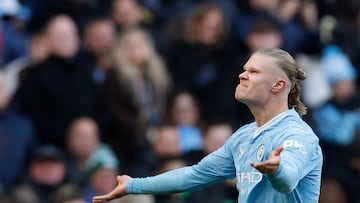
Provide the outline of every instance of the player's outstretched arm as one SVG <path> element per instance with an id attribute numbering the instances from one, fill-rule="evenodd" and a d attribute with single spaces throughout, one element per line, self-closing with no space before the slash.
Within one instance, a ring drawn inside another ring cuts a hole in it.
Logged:
<path id="1" fill-rule="evenodd" d="M 126 195 L 126 187 L 128 180 L 132 177 L 125 175 L 121 175 L 123 176 L 117 176 L 117 180 L 118 184 L 110 193 L 104 195 L 98 196 L 93 197 L 93 203 L 97 203 L 109 201 L 114 199 L 119 198 Z"/>

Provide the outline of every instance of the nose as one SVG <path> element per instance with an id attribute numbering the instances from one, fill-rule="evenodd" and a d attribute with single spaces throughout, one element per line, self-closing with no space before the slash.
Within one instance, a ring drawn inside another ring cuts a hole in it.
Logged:
<path id="1" fill-rule="evenodd" d="M 243 72 L 239 74 L 239 78 L 240 80 L 244 80 L 248 78 L 247 77 L 246 71 L 243 71 Z"/>

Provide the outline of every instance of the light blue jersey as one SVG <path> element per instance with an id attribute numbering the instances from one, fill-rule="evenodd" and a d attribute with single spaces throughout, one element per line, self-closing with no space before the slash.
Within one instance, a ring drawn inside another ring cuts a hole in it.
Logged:
<path id="1" fill-rule="evenodd" d="M 251 123 L 242 127 L 233 134 L 222 147 L 207 156 L 196 165 L 174 170 L 157 176 L 144 178 L 134 178 L 130 179 L 126 187 L 127 193 L 137 194 L 140 193 L 165 193 L 196 189 L 204 186 L 222 181 L 226 179 L 232 179 L 236 177 L 237 181 L 237 188 L 239 192 L 238 203 L 313 203 L 318 202 L 320 191 L 321 171 L 323 158 L 321 149 L 318 143 L 318 139 L 310 127 L 301 119 L 296 111 L 292 109 L 279 115 L 258 129 L 255 123 Z M 279 169 L 275 174 L 267 175 L 261 173 L 250 165 L 251 162 L 257 162 L 266 161 L 271 151 L 282 145 L 284 149 L 280 154 L 281 160 Z"/>

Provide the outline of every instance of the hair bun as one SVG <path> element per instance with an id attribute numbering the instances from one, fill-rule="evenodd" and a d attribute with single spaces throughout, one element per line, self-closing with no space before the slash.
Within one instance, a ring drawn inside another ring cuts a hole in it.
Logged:
<path id="1" fill-rule="evenodd" d="M 297 68 L 296 71 L 296 78 L 300 80 L 304 80 L 306 77 L 307 76 L 305 71 L 303 69 Z"/>

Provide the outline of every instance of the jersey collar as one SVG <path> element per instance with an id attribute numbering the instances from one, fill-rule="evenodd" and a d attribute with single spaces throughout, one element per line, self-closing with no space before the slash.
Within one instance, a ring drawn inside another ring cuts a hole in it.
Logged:
<path id="1" fill-rule="evenodd" d="M 265 123 L 265 124 L 255 129 L 253 136 L 253 138 L 256 138 L 259 134 L 260 136 L 260 133 L 267 129 L 281 121 L 282 119 L 283 118 L 288 114 L 289 110 L 288 110 L 286 111 L 285 111 L 277 115 L 273 118 Z"/>

